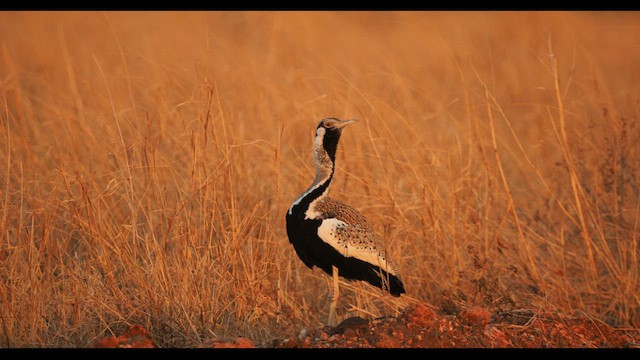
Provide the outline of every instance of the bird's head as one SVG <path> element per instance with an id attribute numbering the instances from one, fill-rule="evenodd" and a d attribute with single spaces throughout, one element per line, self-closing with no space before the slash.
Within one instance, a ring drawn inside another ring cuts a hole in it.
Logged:
<path id="1" fill-rule="evenodd" d="M 354 119 L 342 120 L 335 118 L 326 118 L 321 120 L 316 129 L 315 142 L 316 153 L 324 151 L 330 158 L 332 162 L 335 162 L 335 155 L 342 130 L 345 126 L 358 122 Z"/>
<path id="2" fill-rule="evenodd" d="M 343 128 L 358 121 L 354 119 L 342 120 L 335 118 L 326 118 L 321 120 L 316 129 L 315 142 L 315 146 L 317 150 L 323 149 L 328 154 L 332 161 L 335 161 L 335 154 L 337 149 L 337 145 Z"/>
<path id="3" fill-rule="evenodd" d="M 348 125 L 358 122 L 356 119 L 342 120 L 335 118 L 326 118 L 321 120 L 317 128 L 318 129 L 323 128 L 327 131 L 340 133 L 342 129 Z"/>

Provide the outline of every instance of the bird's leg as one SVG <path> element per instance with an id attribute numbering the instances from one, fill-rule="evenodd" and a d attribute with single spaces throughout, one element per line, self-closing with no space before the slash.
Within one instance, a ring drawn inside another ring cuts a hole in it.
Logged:
<path id="1" fill-rule="evenodd" d="M 328 321 L 328 326 L 335 326 L 336 320 L 336 308 L 339 296 L 339 278 L 338 269 L 336 266 L 332 266 L 333 285 L 331 299 L 329 314 Z"/>

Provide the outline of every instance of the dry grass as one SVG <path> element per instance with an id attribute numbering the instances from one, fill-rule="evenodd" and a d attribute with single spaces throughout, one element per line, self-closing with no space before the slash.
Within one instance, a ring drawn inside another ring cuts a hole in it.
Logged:
<path id="1" fill-rule="evenodd" d="M 84 346 L 137 322 L 151 331 L 158 346 L 195 346 L 210 338 L 243 335 L 260 342 L 324 321 L 328 308 L 325 274 L 304 267 L 287 240 L 283 216 L 290 203 L 313 179 L 311 148 L 314 125 L 325 116 L 360 118 L 343 136 L 332 194 L 361 210 L 374 224 L 404 276 L 408 295 L 396 300 L 363 283 L 343 283 L 340 315 L 376 316 L 395 313 L 411 302 L 424 301 L 446 309 L 482 304 L 494 311 L 525 308 L 585 315 L 622 327 L 640 327 L 640 190 L 640 91 L 640 17 L 638 13 L 477 13 L 327 12 L 218 13 L 0 12 L 0 261 L 1 347 Z"/>

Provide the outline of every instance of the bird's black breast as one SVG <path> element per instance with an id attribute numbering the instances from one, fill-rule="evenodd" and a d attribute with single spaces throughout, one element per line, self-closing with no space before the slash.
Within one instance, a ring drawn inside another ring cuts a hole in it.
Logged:
<path id="1" fill-rule="evenodd" d="M 317 266 L 331 276 L 333 265 L 339 269 L 339 275 L 346 279 L 353 280 L 362 280 L 380 288 L 388 288 L 391 295 L 398 296 L 405 291 L 404 286 L 400 279 L 372 264 L 353 257 L 345 257 L 329 244 L 320 239 L 317 232 L 322 223 L 323 219 L 305 219 L 304 211 L 296 211 L 294 206 L 292 213 L 287 213 L 286 220 L 288 237 L 297 254 L 304 264 L 310 268 Z"/>
<path id="2" fill-rule="evenodd" d="M 316 263 L 313 251 L 313 247 L 309 244 L 308 238 L 313 232 L 315 228 L 316 231 L 319 224 L 315 224 L 314 221 L 304 220 L 304 213 L 302 213 L 302 218 L 296 210 L 291 213 L 287 212 L 286 221 L 286 225 L 289 241 L 293 246 L 298 256 L 307 267 L 312 268 Z"/>
<path id="3" fill-rule="evenodd" d="M 287 213 L 287 231 L 290 243 L 292 244 L 297 254 L 303 262 L 310 268 L 317 266 L 327 273 L 332 275 L 332 266 L 338 267 L 339 269 L 344 268 L 345 257 L 343 256 L 330 245 L 320 239 L 317 232 L 318 229 L 322 223 L 322 219 L 304 219 L 304 213 L 298 215 L 295 211 L 291 214 Z M 340 275 L 346 276 L 348 274 L 340 272 Z"/>

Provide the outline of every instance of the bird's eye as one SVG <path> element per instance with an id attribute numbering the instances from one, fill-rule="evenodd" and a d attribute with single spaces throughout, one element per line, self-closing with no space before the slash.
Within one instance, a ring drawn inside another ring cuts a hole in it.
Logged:
<path id="1" fill-rule="evenodd" d="M 326 128 L 329 128 L 333 126 L 333 122 L 331 121 L 328 121 L 324 122 L 323 126 Z"/>

